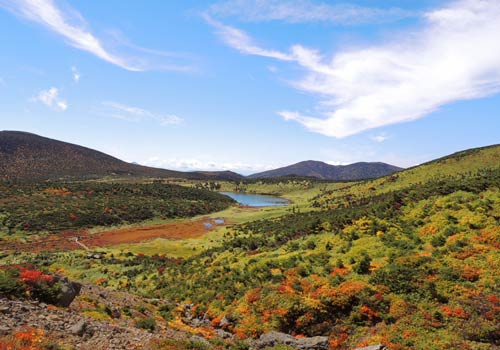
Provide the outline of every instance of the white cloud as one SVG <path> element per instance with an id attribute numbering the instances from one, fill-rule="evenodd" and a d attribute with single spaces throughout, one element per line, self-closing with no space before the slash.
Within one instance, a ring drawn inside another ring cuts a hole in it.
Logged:
<path id="1" fill-rule="evenodd" d="M 184 171 L 220 171 L 229 170 L 246 175 L 267 170 L 270 170 L 276 167 L 272 165 L 258 164 L 252 164 L 240 162 L 226 161 L 206 159 L 182 158 L 171 158 L 167 159 L 157 156 L 153 156 L 139 163 L 143 165 L 168 169 Z"/>
<path id="2" fill-rule="evenodd" d="M 267 69 L 272 73 L 274 73 L 278 72 L 279 69 L 276 66 L 270 65 L 266 67 L 268 68 Z"/>
<path id="3" fill-rule="evenodd" d="M 212 5 L 209 9 L 210 14 L 221 17 L 232 16 L 244 21 L 256 22 L 265 21 L 283 21 L 291 23 L 316 22 L 330 22 L 334 24 L 343 25 L 387 22 L 409 17 L 416 16 L 414 12 L 409 11 L 398 8 L 374 8 L 366 7 L 350 4 L 340 4 L 316 3 L 306 0 L 231 0 L 219 3 Z"/>
<path id="4" fill-rule="evenodd" d="M 74 65 L 71 69 L 73 80 L 76 84 L 77 83 L 80 81 L 81 75 L 77 68 Z"/>
<path id="5" fill-rule="evenodd" d="M 150 57 L 136 57 L 119 53 L 112 52 L 104 45 L 103 41 L 90 31 L 82 15 L 75 10 L 66 5 L 64 8 L 58 6 L 54 0 L 0 0 L 0 6 L 8 10 L 21 17 L 39 24 L 59 35 L 63 37 L 69 45 L 81 50 L 86 51 L 108 62 L 130 71 L 142 71 L 155 69 L 181 71 L 190 70 L 190 67 L 183 65 L 159 63 L 152 62 Z M 116 42 L 111 46 L 116 46 Z"/>
<path id="6" fill-rule="evenodd" d="M 161 114 L 152 112 L 141 108 L 129 106 L 120 103 L 109 101 L 101 103 L 104 108 L 101 113 L 104 115 L 115 118 L 129 121 L 138 122 L 147 120 L 159 122 L 158 123 L 163 126 L 172 125 L 177 125 L 183 123 L 184 119 L 176 115 L 170 114 Z"/>
<path id="7" fill-rule="evenodd" d="M 35 96 L 30 100 L 33 102 L 39 102 L 55 110 L 59 111 L 63 111 L 67 110 L 68 106 L 67 101 L 59 97 L 59 90 L 54 87 L 49 88 L 51 89 L 41 91 Z"/>
<path id="8" fill-rule="evenodd" d="M 293 46 L 288 53 L 277 52 L 255 47 L 243 53 L 265 56 L 262 52 L 274 52 L 271 57 L 284 61 L 295 60 L 306 72 L 305 78 L 291 83 L 295 88 L 314 95 L 321 99 L 313 115 L 304 115 L 300 112 L 283 110 L 278 113 L 286 120 L 295 120 L 311 131 L 338 138 L 345 137 L 371 129 L 421 118 L 445 105 L 455 101 L 480 98 L 500 92 L 500 41 L 497 36 L 500 31 L 500 2 L 493 0 L 459 0 L 445 7 L 426 12 L 422 29 L 406 33 L 398 33 L 395 40 L 378 45 L 338 52 L 330 59 L 325 59 L 318 52 L 299 45 Z M 237 37 L 233 35 L 234 41 L 225 40 L 226 43 L 242 52 L 241 42 L 236 41 Z M 244 33 L 240 33 L 244 44 L 253 41 Z M 232 32 L 226 29 L 221 35 Z"/>
<path id="9" fill-rule="evenodd" d="M 265 57 L 274 58 L 279 60 L 290 61 L 291 57 L 287 54 L 273 50 L 267 50 L 262 48 L 255 43 L 252 38 L 243 31 L 233 27 L 225 25 L 220 22 L 215 20 L 208 15 L 203 15 L 203 16 L 207 23 L 215 28 L 218 35 L 224 42 L 226 44 L 244 54 L 261 56 Z"/>
<path id="10" fill-rule="evenodd" d="M 371 136 L 370 139 L 376 142 L 381 143 L 385 141 L 390 137 L 383 133 L 382 134 L 374 135 Z"/>
<path id="11" fill-rule="evenodd" d="M 5 80 L 1 77 L 0 78 L 0 86 L 5 87 L 6 85 L 6 84 Z"/>

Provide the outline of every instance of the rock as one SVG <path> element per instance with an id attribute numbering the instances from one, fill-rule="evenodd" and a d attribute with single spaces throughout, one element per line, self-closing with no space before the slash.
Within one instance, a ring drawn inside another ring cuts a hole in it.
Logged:
<path id="1" fill-rule="evenodd" d="M 222 339 L 232 339 L 234 337 L 232 333 L 227 332 L 221 329 L 217 329 L 217 336 Z"/>
<path id="2" fill-rule="evenodd" d="M 224 328 L 230 325 L 230 323 L 228 319 L 224 316 L 219 323 L 219 327 L 222 328 Z"/>
<path id="3" fill-rule="evenodd" d="M 297 345 L 296 345 L 298 349 L 313 349 L 317 350 L 324 349 L 328 349 L 329 347 L 328 337 L 324 336 L 317 336 L 315 337 L 303 338 L 297 339 Z"/>
<path id="4" fill-rule="evenodd" d="M 11 330 L 10 328 L 6 326 L 0 325 L 0 336 L 5 336 L 9 334 Z"/>
<path id="5" fill-rule="evenodd" d="M 48 321 L 59 321 L 60 319 L 59 315 L 55 314 L 50 314 L 45 317 Z"/>
<path id="6" fill-rule="evenodd" d="M 11 312 L 10 307 L 6 306 L 2 306 L 1 308 L 0 306 L 0 314 L 7 314 Z"/>
<path id="7" fill-rule="evenodd" d="M 85 320 L 81 320 L 70 328 L 70 330 L 69 330 L 71 334 L 76 335 L 81 337 L 85 333 L 87 326 L 87 324 Z"/>
<path id="8" fill-rule="evenodd" d="M 204 338 L 200 336 L 192 335 L 189 340 L 194 343 L 201 344 L 208 349 L 212 348 L 211 347 L 211 344 Z"/>
<path id="9" fill-rule="evenodd" d="M 294 346 L 296 342 L 295 338 L 287 334 L 273 331 L 265 334 L 262 334 L 260 338 L 254 342 L 252 349 L 258 350 L 263 349 L 267 347 L 272 347 L 279 344 L 283 345 Z"/>
<path id="10" fill-rule="evenodd" d="M 378 345 L 366 346 L 368 347 L 358 348 L 354 350 L 382 350 L 387 349 L 384 345 L 380 344 L 376 344 Z"/>
<path id="11" fill-rule="evenodd" d="M 295 349 L 306 350 L 328 350 L 328 337 L 324 336 L 319 336 L 307 338 L 295 338 L 292 336 L 284 333 L 276 332 L 270 332 L 262 335 L 259 339 L 254 342 L 252 346 L 252 350 L 257 350 L 264 349 L 268 347 L 272 347 L 276 345 L 284 345 L 289 346 Z"/>
<path id="12" fill-rule="evenodd" d="M 120 310 L 115 308 L 111 310 L 111 318 L 116 319 L 120 319 L 122 315 Z"/>
<path id="13" fill-rule="evenodd" d="M 61 295 L 57 303 L 57 306 L 68 307 L 77 295 L 79 295 L 82 285 L 78 283 L 70 281 L 67 277 L 56 276 L 56 280 L 61 284 Z"/>
<path id="14" fill-rule="evenodd" d="M 203 326 L 209 325 L 209 321 L 204 319 L 197 318 L 193 318 L 188 320 L 189 324 L 194 328 L 199 328 Z"/>

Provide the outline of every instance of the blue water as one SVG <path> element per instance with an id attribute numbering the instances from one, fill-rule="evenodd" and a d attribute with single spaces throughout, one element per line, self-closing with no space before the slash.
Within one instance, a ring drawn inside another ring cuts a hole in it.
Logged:
<path id="1" fill-rule="evenodd" d="M 242 205 L 254 207 L 279 206 L 285 206 L 289 204 L 288 200 L 280 197 L 265 195 L 248 194 L 244 193 L 226 192 L 220 192 L 223 194 L 232 198 Z"/>

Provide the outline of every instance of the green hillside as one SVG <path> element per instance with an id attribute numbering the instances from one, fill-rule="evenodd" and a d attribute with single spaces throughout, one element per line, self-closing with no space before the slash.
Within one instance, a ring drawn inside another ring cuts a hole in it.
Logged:
<path id="1" fill-rule="evenodd" d="M 167 254 L 130 253 L 140 251 L 138 247 L 112 249 L 102 260 L 89 262 L 81 253 L 28 254 L 3 258 L 8 264 L 23 261 L 64 271 L 78 279 L 160 300 L 169 300 L 180 305 L 189 305 L 190 316 L 210 323 L 201 328 L 220 327 L 241 339 L 256 338 L 272 329 L 297 336 L 329 336 L 329 349 L 348 349 L 382 343 L 392 350 L 495 349 L 500 345 L 500 188 L 500 145 L 458 153 L 384 178 L 356 183 L 331 184 L 308 182 L 256 184 L 272 191 L 272 186 L 286 190 L 301 200 L 301 205 L 269 212 L 238 209 L 248 218 L 220 231 L 204 244 L 194 247 L 191 253 L 182 258 Z M 171 325 L 186 327 L 190 322 L 179 307 L 161 311 Z M 220 342 L 212 348 L 223 349 L 225 344 Z M 281 350 L 291 348 L 276 346 Z"/>
<path id="2" fill-rule="evenodd" d="M 191 217 L 224 209 L 235 203 L 233 200 L 220 194 L 201 189 L 190 188 L 171 184 L 150 183 L 145 184 L 84 182 L 38 183 L 40 184 L 24 183 L 14 185 L 0 182 L 0 191 L 2 195 L 0 202 L 0 238 L 18 234 L 32 235 L 42 233 L 55 234 L 67 230 L 80 230 L 98 226 L 102 227 L 138 223 L 153 219 L 167 219 Z"/>
<path id="3" fill-rule="evenodd" d="M 456 153 L 400 172 L 394 175 L 372 180 L 347 184 L 342 188 L 331 191 L 326 191 L 315 198 L 316 205 L 328 207 L 334 203 L 338 203 L 340 199 L 372 196 L 383 193 L 399 190 L 431 181 L 439 181 L 444 182 L 458 178 L 467 177 L 479 171 L 483 171 L 487 169 L 496 169 L 500 167 L 500 144 L 486 147 L 472 149 Z"/>

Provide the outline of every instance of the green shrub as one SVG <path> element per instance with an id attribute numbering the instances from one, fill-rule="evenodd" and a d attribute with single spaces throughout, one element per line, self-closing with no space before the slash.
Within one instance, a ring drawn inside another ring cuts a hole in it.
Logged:
<path id="1" fill-rule="evenodd" d="M 446 237 L 442 235 L 437 235 L 432 238 L 431 243 L 433 247 L 439 247 L 443 246 L 446 242 Z"/>
<path id="2" fill-rule="evenodd" d="M 140 319 L 135 322 L 135 326 L 138 328 L 141 328 L 152 332 L 156 330 L 156 320 L 152 317 L 147 317 L 149 318 L 144 318 Z"/>
<path id="3" fill-rule="evenodd" d="M 131 311 L 130 306 L 126 305 L 124 306 L 123 306 L 122 310 L 123 314 L 125 314 L 127 316 L 131 317 L 132 315 Z"/>
<path id="4" fill-rule="evenodd" d="M 191 340 L 188 345 L 188 349 L 193 350 L 207 350 L 209 349 L 209 345 L 205 344 L 207 343 L 201 341 Z"/>
<path id="5" fill-rule="evenodd" d="M 358 273 L 359 274 L 367 274 L 370 272 L 370 268 L 372 259 L 371 258 L 365 250 L 364 252 L 363 250 L 361 259 L 356 264 L 353 268 L 354 272 Z"/>
<path id="6" fill-rule="evenodd" d="M 8 270 L 6 271 L 0 271 L 0 295 L 6 296 L 10 296 L 19 297 L 23 295 L 25 290 L 24 285 L 19 281 L 15 271 Z"/>
<path id="7" fill-rule="evenodd" d="M 162 317 L 163 318 L 167 321 L 169 321 L 173 319 L 173 317 L 172 310 L 174 309 L 174 305 L 168 304 L 162 304 L 158 309 L 159 312 Z"/>
<path id="8" fill-rule="evenodd" d="M 61 285 L 57 282 L 52 285 L 48 283 L 42 283 L 35 284 L 31 290 L 31 296 L 38 301 L 43 302 L 49 304 L 57 304 L 60 299 L 61 295 Z"/>

